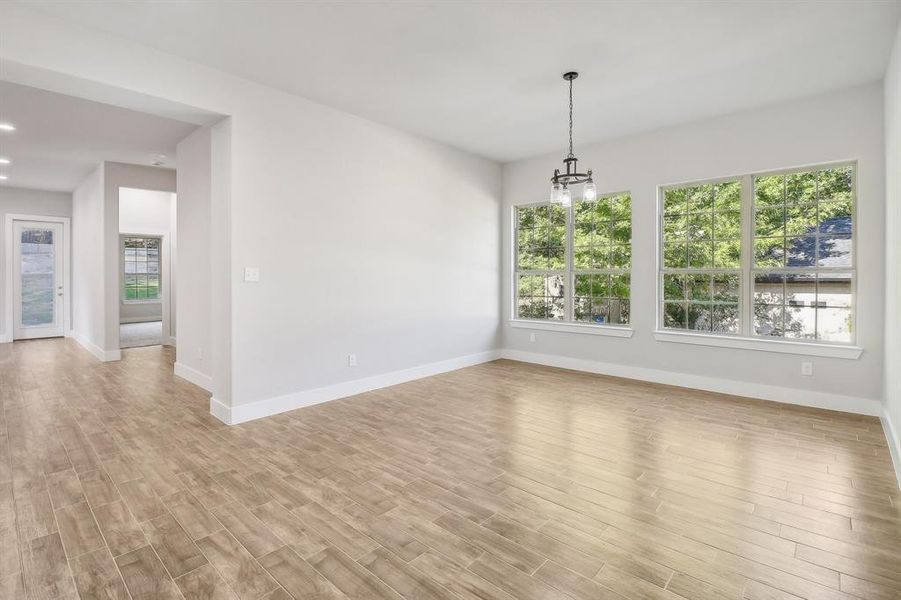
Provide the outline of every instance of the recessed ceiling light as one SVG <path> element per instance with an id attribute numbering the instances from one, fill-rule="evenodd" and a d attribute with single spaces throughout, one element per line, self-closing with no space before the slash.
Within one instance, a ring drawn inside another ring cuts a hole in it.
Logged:
<path id="1" fill-rule="evenodd" d="M 9 159 L 0 157 L 0 164 L 7 165 L 8 165 L 12 162 Z"/>
<path id="2" fill-rule="evenodd" d="M 0 180 L 6 180 L 9 178 L 5 175 L 0 175 Z"/>
<path id="3" fill-rule="evenodd" d="M 0 131 L 4 131 L 11 132 L 16 130 L 15 126 L 9 123 L 5 122 L 0 122 Z"/>

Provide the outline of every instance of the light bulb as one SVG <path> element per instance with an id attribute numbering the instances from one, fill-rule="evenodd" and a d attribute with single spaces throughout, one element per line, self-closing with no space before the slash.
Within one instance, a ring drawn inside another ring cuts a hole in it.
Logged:
<path id="1" fill-rule="evenodd" d="M 597 197 L 597 189 L 592 179 L 589 179 L 585 184 L 583 190 L 583 200 L 589 202 L 594 201 Z"/>
<path id="2" fill-rule="evenodd" d="M 558 183 L 553 183 L 551 187 L 550 196 L 550 203 L 559 203 L 560 201 L 562 186 Z"/>
<path id="3" fill-rule="evenodd" d="M 572 200 L 572 195 L 570 190 L 565 186 L 560 193 L 560 203 L 563 207 L 567 207 L 571 206 Z"/>

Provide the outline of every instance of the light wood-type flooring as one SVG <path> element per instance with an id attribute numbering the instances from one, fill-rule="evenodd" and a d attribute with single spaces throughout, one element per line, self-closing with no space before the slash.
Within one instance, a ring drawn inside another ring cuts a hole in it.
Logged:
<path id="1" fill-rule="evenodd" d="M 474 600 L 727 599 L 887 600 L 901 598 L 901 498 L 878 419 L 757 401 L 504 361 L 494 362 L 236 426 L 226 427 L 208 414 L 208 395 L 172 374 L 172 349 L 146 348 L 125 351 L 122 362 L 100 364 L 70 339 L 0 344 L 0 597 L 43 599 L 342 599 Z"/>

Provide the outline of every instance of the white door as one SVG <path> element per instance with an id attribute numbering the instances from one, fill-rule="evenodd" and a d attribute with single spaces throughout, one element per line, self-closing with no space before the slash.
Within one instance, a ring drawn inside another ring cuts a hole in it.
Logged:
<path id="1" fill-rule="evenodd" d="M 13 273 L 14 339 L 27 339 L 60 336 L 64 336 L 64 244 L 62 223 L 15 220 L 13 224 Z"/>

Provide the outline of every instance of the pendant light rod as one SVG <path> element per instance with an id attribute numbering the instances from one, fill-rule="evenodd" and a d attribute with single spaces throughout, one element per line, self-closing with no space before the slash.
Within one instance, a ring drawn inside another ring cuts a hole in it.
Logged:
<path id="1" fill-rule="evenodd" d="M 564 75 L 564 79 L 569 82 L 569 151 L 568 158 L 574 158 L 573 147 L 573 80 L 578 77 L 578 72 L 569 72 Z"/>

